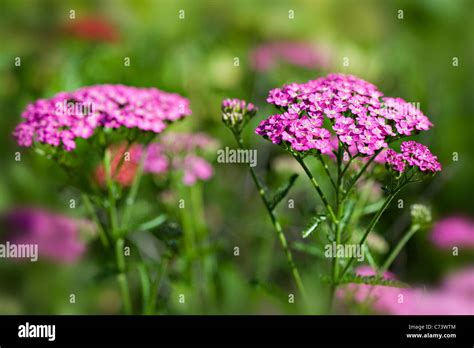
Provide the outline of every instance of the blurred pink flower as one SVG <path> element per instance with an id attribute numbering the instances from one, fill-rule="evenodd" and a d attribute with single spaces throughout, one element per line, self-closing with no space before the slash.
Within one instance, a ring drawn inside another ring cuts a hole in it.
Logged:
<path id="1" fill-rule="evenodd" d="M 203 133 L 172 133 L 165 134 L 159 143 L 154 143 L 148 146 L 147 153 L 144 165 L 144 171 L 148 173 L 158 174 L 162 174 L 172 170 L 178 171 L 183 173 L 183 183 L 188 186 L 194 185 L 199 180 L 209 180 L 213 175 L 213 169 L 210 163 L 206 161 L 203 157 L 196 155 L 200 151 L 207 151 L 212 150 L 217 146 L 217 142 L 212 138 Z"/>
<path id="2" fill-rule="evenodd" d="M 474 305 L 474 273 L 474 268 L 469 268 L 458 271 L 447 276 L 443 281 L 442 286 L 443 290 L 462 297 L 469 298 L 473 301 L 470 306 Z"/>
<path id="3" fill-rule="evenodd" d="M 434 243 L 436 245 L 441 248 L 450 248 L 454 246 L 474 247 L 474 221 L 470 218 L 459 216 L 451 216 L 443 219 L 436 223 L 431 234 L 431 239 Z"/>
<path id="4" fill-rule="evenodd" d="M 183 182 L 186 185 L 190 186 L 195 184 L 197 180 L 207 180 L 212 177 L 213 173 L 212 167 L 207 161 L 200 157 L 192 155 L 189 155 L 184 158 L 183 165 L 183 169 L 184 173 Z"/>
<path id="5" fill-rule="evenodd" d="M 7 227 L 8 234 L 4 237 L 12 244 L 37 244 L 38 248 L 39 260 L 43 257 L 61 263 L 71 263 L 78 260 L 84 253 L 86 249 L 85 243 L 79 240 L 79 228 L 86 226 L 89 230 L 92 226 L 87 226 L 87 221 L 67 217 L 36 208 L 17 208 L 2 215 L 2 224 Z"/>
<path id="6" fill-rule="evenodd" d="M 427 290 L 419 288 L 399 288 L 386 286 L 358 284 L 350 284 L 339 289 L 337 294 L 339 298 L 345 298 L 351 295 L 356 303 L 368 303 L 375 312 L 397 315 L 470 315 L 474 314 L 474 268 L 454 274 L 448 277 L 440 288 L 436 289 Z M 375 272 L 369 267 L 362 267 L 357 270 L 357 274 L 362 275 L 375 275 Z M 384 278 L 390 279 L 394 278 L 393 274 L 387 273 Z"/>
<path id="7" fill-rule="evenodd" d="M 251 63 L 254 69 L 258 71 L 267 71 L 275 67 L 278 63 L 282 62 L 309 69 L 327 66 L 329 61 L 327 51 L 316 47 L 309 43 L 303 42 L 286 42 L 273 42 L 265 43 L 256 47 L 251 53 Z"/>
<path id="8" fill-rule="evenodd" d="M 153 143 L 148 146 L 145 160 L 144 165 L 144 172 L 157 174 L 166 173 L 169 169 L 169 162 L 167 156 L 163 152 L 163 146 L 158 143 Z"/>
<path id="9" fill-rule="evenodd" d="M 401 298 L 404 302 L 405 297 L 409 297 L 410 293 L 409 289 L 378 285 L 354 284 L 349 284 L 339 288 L 337 294 L 338 298 L 345 298 L 350 295 L 356 303 L 363 303 L 365 302 L 370 303 L 372 308 L 377 312 L 390 313 L 395 314 L 393 312 Z M 357 275 L 364 276 L 373 276 L 375 273 L 370 266 L 361 266 L 356 271 Z M 383 279 L 396 279 L 394 275 L 388 271 L 383 274 Z"/>

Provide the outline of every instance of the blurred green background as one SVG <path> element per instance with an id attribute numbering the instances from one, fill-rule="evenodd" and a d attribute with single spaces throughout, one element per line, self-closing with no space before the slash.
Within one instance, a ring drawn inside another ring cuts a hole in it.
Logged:
<path id="1" fill-rule="evenodd" d="M 71 216 L 81 216 L 80 209 L 73 211 L 67 206 L 71 193 L 62 181 L 64 175 L 53 163 L 16 146 L 11 134 L 25 106 L 36 99 L 92 84 L 113 83 L 156 88 L 181 94 L 190 99 L 193 115 L 171 128 L 178 130 L 205 132 L 219 140 L 221 146 L 235 147 L 231 134 L 220 122 L 220 102 L 225 97 L 236 97 L 255 102 L 261 110 L 246 130 L 245 139 L 259 153 L 257 170 L 274 187 L 289 174 L 275 168 L 273 161 L 284 153 L 252 132 L 260 120 L 275 111 L 264 103 L 268 90 L 290 82 L 301 82 L 333 72 L 350 73 L 374 83 L 386 94 L 417 103 L 436 126 L 419 137 L 439 158 L 445 170 L 434 180 L 413 186 L 402 194 L 406 209 L 391 208 L 377 229 L 389 241 L 396 240 L 408 223 L 409 204 L 424 203 L 432 207 L 435 218 L 456 214 L 474 216 L 472 175 L 473 171 L 474 125 L 473 86 L 474 66 L 474 2 L 467 0 L 385 1 L 277 1 L 176 1 L 172 0 L 38 1 L 2 0 L 0 6 L 0 150 L 0 212 L 19 205 L 44 206 Z M 300 313 L 301 309 L 284 302 L 278 292 L 290 293 L 294 290 L 286 263 L 245 166 L 214 163 L 215 176 L 203 185 L 206 216 L 211 240 L 217 245 L 216 298 L 205 306 L 169 307 L 170 313 Z M 112 283 L 97 283 L 93 280 L 98 266 L 88 254 L 78 263 L 67 266 L 47 263 L 27 264 L 0 261 L 0 313 L 117 313 L 119 299 Z M 412 283 L 435 284 L 448 270 L 470 262 L 462 257 L 455 259 L 431 245 L 425 232 L 412 239 L 394 267 L 401 278 Z M 251 50 L 272 42 L 304 42 L 329 58 L 327 64 L 309 68 L 282 61 L 264 72 L 252 69 Z M 288 240 L 301 241 L 300 231 L 305 226 L 316 201 L 307 191 L 308 181 L 300 177 L 293 193 L 296 210 L 281 209 Z M 318 297 L 321 264 L 295 250 L 297 260 L 317 311 L 322 305 Z M 92 18 L 107 25 L 86 29 L 76 24 Z M 240 246 L 240 257 L 233 256 L 233 246 Z M 16 151 L 22 152 L 22 162 L 14 161 Z M 78 297 L 74 305 L 68 301 L 72 292 Z M 130 66 L 123 65 L 126 58 L 130 58 Z M 169 291 L 180 291 L 178 285 Z"/>

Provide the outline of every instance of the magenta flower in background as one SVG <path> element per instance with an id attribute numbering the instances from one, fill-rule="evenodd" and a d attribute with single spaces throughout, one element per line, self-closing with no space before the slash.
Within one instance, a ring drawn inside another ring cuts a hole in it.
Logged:
<path id="1" fill-rule="evenodd" d="M 203 133 L 168 133 L 162 137 L 160 142 L 148 145 L 144 166 L 144 173 L 161 174 L 171 171 L 183 172 L 183 183 L 188 186 L 194 185 L 199 180 L 209 180 L 213 175 L 213 169 L 210 163 L 202 157 L 197 155 L 198 152 L 212 150 L 218 145 L 215 140 Z"/>
<path id="2" fill-rule="evenodd" d="M 474 268 L 466 268 L 450 274 L 443 280 L 442 287 L 443 290 L 450 293 L 473 300 L 472 304 L 474 307 Z"/>
<path id="3" fill-rule="evenodd" d="M 83 255 L 86 250 L 86 244 L 79 239 L 79 230 L 84 228 L 92 232 L 94 228 L 90 222 L 83 220 L 74 219 L 40 209 L 34 208 L 19 208 L 3 214 L 1 220 L 6 229 L 7 234 L 3 237 L 13 244 L 38 244 L 38 249 L 39 259 L 45 258 L 54 261 L 62 263 L 71 263 L 76 261 Z"/>
<path id="4" fill-rule="evenodd" d="M 351 284 L 340 288 L 337 294 L 339 298 L 343 298 L 352 297 L 355 302 L 360 303 L 367 303 L 375 312 L 397 315 L 474 315 L 474 274 L 472 269 L 453 274 L 446 279 L 440 288 L 432 289 L 411 288 L 405 289 L 387 286 L 359 284 Z M 360 275 L 375 275 L 375 272 L 369 267 L 364 266 L 355 271 Z M 394 279 L 393 275 L 389 273 L 383 276 L 388 279 Z"/>
<path id="5" fill-rule="evenodd" d="M 378 285 L 356 284 L 350 284 L 340 287 L 337 291 L 337 296 L 342 299 L 351 296 L 356 303 L 369 303 L 373 309 L 378 312 L 396 314 L 392 312 L 399 304 L 400 295 L 403 295 L 403 301 L 407 298 L 411 296 L 411 291 L 408 289 L 386 286 Z M 362 266 L 356 269 L 356 274 L 362 276 L 374 276 L 376 274 L 370 266 Z M 382 278 L 394 280 L 396 279 L 395 275 L 389 272 L 385 272 Z"/>
<path id="6" fill-rule="evenodd" d="M 153 143 L 148 146 L 144 164 L 144 173 L 150 173 L 159 174 L 166 173 L 169 169 L 169 160 L 163 152 L 163 145 L 158 143 Z M 138 161 L 139 156 L 136 160 Z"/>
<path id="7" fill-rule="evenodd" d="M 474 221 L 470 218 L 459 216 L 449 216 L 437 222 L 432 231 L 430 238 L 436 246 L 441 248 L 464 247 L 474 248 Z"/>
<path id="8" fill-rule="evenodd" d="M 258 46 L 250 54 L 251 63 L 254 69 L 258 71 L 269 71 L 280 63 L 284 63 L 310 69 L 317 68 L 323 68 L 327 66 L 329 62 L 329 58 L 328 51 L 320 47 L 316 47 L 310 43 L 302 42 L 270 42 Z"/>
<path id="9" fill-rule="evenodd" d="M 117 128 L 122 127 L 135 128 L 156 133 L 161 133 L 169 123 L 182 118 L 191 113 L 188 100 L 177 94 L 168 93 L 154 88 L 140 88 L 121 85 L 97 85 L 81 88 L 72 92 L 62 92 L 49 99 L 41 99 L 27 106 L 22 115 L 24 121 L 17 126 L 13 134 L 19 145 L 29 147 L 35 142 L 45 143 L 57 147 L 61 146 L 69 152 L 75 148 L 75 138 L 82 138 L 86 139 L 92 136 L 96 128 Z"/>
<path id="10" fill-rule="evenodd" d="M 183 179 L 183 183 L 188 186 L 194 185 L 198 180 L 206 180 L 210 179 L 213 175 L 213 168 L 204 158 L 193 155 L 189 155 L 184 158 L 182 165 L 182 167 L 184 174 Z"/>

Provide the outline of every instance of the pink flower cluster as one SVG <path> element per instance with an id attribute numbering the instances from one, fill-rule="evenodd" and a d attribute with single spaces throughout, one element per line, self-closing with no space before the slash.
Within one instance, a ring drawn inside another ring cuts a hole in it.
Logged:
<path id="1" fill-rule="evenodd" d="M 386 150 L 386 158 L 385 156 L 386 163 L 390 165 L 395 170 L 402 173 L 405 169 L 406 165 L 413 167 L 417 167 L 420 171 L 425 172 L 429 171 L 434 173 L 442 170 L 442 168 L 436 157 L 431 152 L 427 147 L 414 141 L 409 141 L 401 143 L 401 154 L 391 149 Z"/>
<path id="2" fill-rule="evenodd" d="M 400 134 L 408 136 L 412 135 L 415 131 L 425 131 L 430 129 L 433 125 L 425 115 L 414 105 L 400 98 L 383 97 L 382 99 L 385 107 L 378 111 L 379 114 L 387 119 L 394 121 L 397 132 Z"/>
<path id="3" fill-rule="evenodd" d="M 459 216 L 449 216 L 437 222 L 432 231 L 430 238 L 439 248 L 451 248 L 455 246 L 460 247 L 474 248 L 474 221 L 470 218 Z"/>
<path id="4" fill-rule="evenodd" d="M 41 99 L 28 105 L 22 116 L 25 120 L 16 127 L 14 134 L 20 146 L 31 146 L 35 141 L 57 147 L 62 145 L 68 152 L 75 148 L 75 138 L 81 138 L 87 139 L 92 136 L 96 128 L 102 127 L 109 128 L 117 128 L 122 127 L 135 128 L 156 133 L 162 132 L 170 122 L 180 119 L 191 113 L 188 100 L 180 95 L 164 92 L 155 88 L 139 88 L 120 85 L 97 85 L 84 87 L 72 92 L 62 92 L 49 99 Z"/>
<path id="5" fill-rule="evenodd" d="M 337 293 L 338 297 L 343 298 L 351 297 L 357 303 L 365 303 L 370 304 L 373 310 L 377 312 L 398 315 L 474 315 L 474 269 L 469 269 L 460 271 L 449 276 L 442 284 L 439 288 L 427 290 L 419 288 L 399 288 L 379 285 L 351 284 L 340 288 Z M 366 276 L 375 275 L 375 272 L 369 267 L 364 266 L 357 269 L 357 274 Z M 384 276 L 387 279 L 395 279 L 394 275 L 387 272 Z"/>
<path id="6" fill-rule="evenodd" d="M 293 148 L 298 151 L 304 151 L 312 149 L 328 152 L 328 148 L 315 141 L 323 129 L 325 119 L 330 119 L 331 129 L 337 136 L 340 141 L 348 147 L 355 147 L 359 154 L 371 156 L 377 151 L 387 147 L 389 140 L 399 135 L 411 135 L 414 131 L 430 129 L 431 125 L 428 118 L 410 104 L 400 99 L 382 98 L 383 94 L 372 84 L 354 76 L 341 74 L 331 74 L 326 77 L 321 78 L 301 84 L 293 83 L 270 91 L 266 101 L 284 110 L 284 114 L 274 115 L 262 121 L 256 129 L 256 133 L 278 144 L 287 140 Z M 306 120 L 304 128 L 299 127 L 300 120 Z M 295 143 L 298 147 L 293 147 L 293 142 L 286 139 L 298 139 Z M 327 132 L 322 132 L 325 140 Z M 294 134 L 297 129 L 299 134 Z"/>
<path id="7" fill-rule="evenodd" d="M 162 137 L 160 143 L 153 143 L 148 146 L 144 165 L 144 171 L 148 173 L 159 174 L 165 173 L 172 169 L 183 173 L 183 183 L 188 186 L 195 184 L 199 180 L 207 180 L 211 178 L 213 174 L 213 169 L 210 163 L 203 158 L 197 155 L 198 150 L 210 150 L 217 146 L 216 141 L 202 133 L 191 134 L 189 133 L 168 133 Z"/>
<path id="8" fill-rule="evenodd" d="M 332 147 L 330 138 L 331 134 L 328 130 L 322 127 L 322 119 L 318 118 L 311 118 L 307 116 L 299 117 L 297 113 L 287 112 L 272 116 L 260 124 L 256 130 L 257 134 L 262 135 L 270 139 L 273 143 L 278 144 L 283 141 L 289 143 L 292 148 L 297 151 L 306 151 L 312 149 L 316 149 L 325 154 L 331 153 Z"/>

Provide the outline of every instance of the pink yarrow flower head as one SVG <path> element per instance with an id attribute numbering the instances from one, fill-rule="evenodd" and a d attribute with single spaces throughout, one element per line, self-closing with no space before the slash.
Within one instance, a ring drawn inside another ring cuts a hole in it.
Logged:
<path id="1" fill-rule="evenodd" d="M 414 141 L 408 141 L 401 144 L 401 153 L 398 153 L 391 149 L 387 149 L 385 159 L 387 164 L 395 170 L 400 173 L 404 171 L 406 167 L 414 167 L 418 169 L 422 172 L 429 173 L 427 172 L 435 173 L 441 171 L 442 167 L 436 158 L 426 146 L 423 145 Z"/>
<path id="2" fill-rule="evenodd" d="M 438 221 L 433 228 L 430 238 L 434 244 L 440 248 L 465 247 L 470 248 L 474 248 L 474 221 L 473 219 L 461 216 L 449 216 Z"/>
<path id="3" fill-rule="evenodd" d="M 426 130 L 430 128 L 431 124 L 426 117 L 418 112 L 407 107 L 408 114 L 402 112 L 402 108 L 389 110 L 382 98 L 384 94 L 379 91 L 375 85 L 351 75 L 337 74 L 331 74 L 325 77 L 299 84 L 293 83 L 271 90 L 266 101 L 283 110 L 281 114 L 273 115 L 262 121 L 255 132 L 276 144 L 287 143 L 293 150 L 300 151 L 315 149 L 325 153 L 330 153 L 330 146 L 327 142 L 328 135 L 336 135 L 338 140 L 347 148 L 353 148 L 355 153 L 362 156 L 371 156 L 388 147 L 388 141 L 401 135 L 405 135 L 414 130 Z M 409 126 L 400 133 L 398 130 L 403 122 L 408 122 Z M 305 126 L 301 129 L 301 120 Z"/>
<path id="4" fill-rule="evenodd" d="M 86 250 L 85 243 L 79 239 L 79 230 L 82 229 L 93 231 L 93 227 L 88 221 L 75 219 L 67 217 L 41 209 L 33 208 L 18 208 L 5 213 L 1 216 L 2 223 L 7 229 L 8 233 L 5 237 L 10 243 L 17 244 L 38 244 L 38 259 L 43 258 L 62 263 L 68 263 L 77 261 L 83 255 Z"/>
<path id="5" fill-rule="evenodd" d="M 140 88 L 121 85 L 96 85 L 81 88 L 71 92 L 61 92 L 49 99 L 41 99 L 27 106 L 22 115 L 24 121 L 17 126 L 13 134 L 20 146 L 31 147 L 35 141 L 57 147 L 61 147 L 68 151 L 73 150 L 76 146 L 75 139 L 80 138 L 86 139 L 91 137 L 97 128 L 136 128 L 146 132 L 161 133 L 169 123 L 191 114 L 188 100 L 180 95 L 161 91 L 155 88 Z"/>
<path id="6" fill-rule="evenodd" d="M 199 180 L 205 181 L 210 179 L 213 175 L 213 170 L 212 166 L 205 158 L 199 155 L 203 152 L 211 151 L 217 147 L 217 142 L 212 138 L 203 133 L 167 133 L 159 143 L 152 143 L 147 147 L 144 165 L 144 172 L 154 174 L 164 174 L 170 171 L 174 171 L 181 172 L 183 177 L 183 183 L 188 186 L 192 186 Z"/>
<path id="7" fill-rule="evenodd" d="M 232 99 L 228 98 L 223 100 L 221 105 L 222 115 L 222 119 L 225 125 L 230 128 L 238 132 L 240 132 L 252 117 L 254 117 L 258 109 L 254 104 L 248 103 L 244 100 L 236 99 Z"/>

